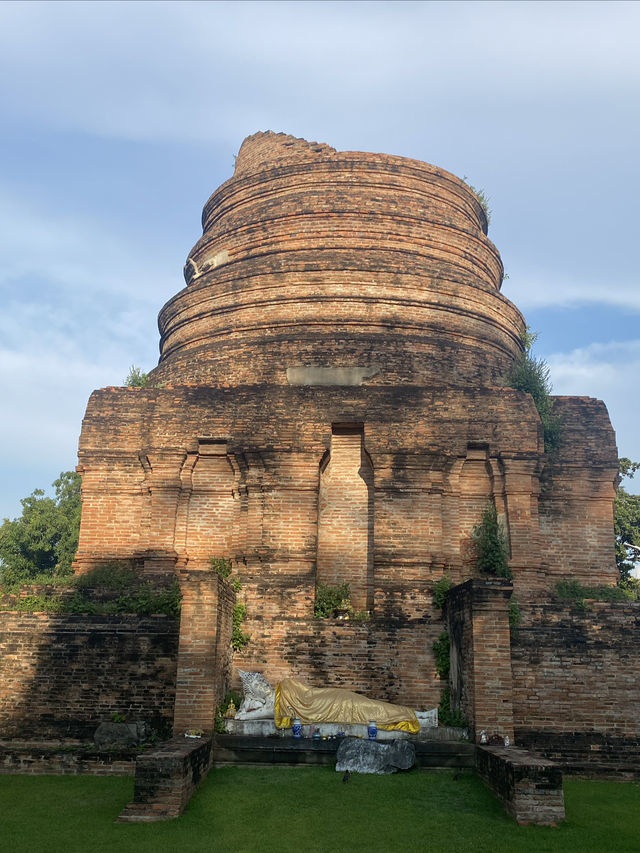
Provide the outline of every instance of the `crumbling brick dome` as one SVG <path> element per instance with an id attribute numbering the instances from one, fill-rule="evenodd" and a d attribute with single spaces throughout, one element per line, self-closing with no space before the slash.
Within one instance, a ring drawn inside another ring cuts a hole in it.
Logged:
<path id="1" fill-rule="evenodd" d="M 358 152 L 339 152 L 329 146 L 270 132 L 248 136 L 239 151 L 233 177 L 212 194 L 203 210 L 203 235 L 190 252 L 185 268 L 186 287 L 165 305 L 159 316 L 161 358 L 151 380 L 217 386 L 295 383 L 299 370 L 319 369 L 319 377 L 340 369 L 359 369 L 368 384 L 491 384 L 501 377 L 521 347 L 522 315 L 500 292 L 503 269 L 498 251 L 486 235 L 486 216 L 475 194 L 465 182 L 431 164 L 396 156 Z"/>

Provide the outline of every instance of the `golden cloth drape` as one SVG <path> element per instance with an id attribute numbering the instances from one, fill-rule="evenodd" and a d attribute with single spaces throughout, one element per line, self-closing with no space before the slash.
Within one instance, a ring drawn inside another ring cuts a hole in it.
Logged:
<path id="1" fill-rule="evenodd" d="M 302 724 L 321 723 L 349 723 L 366 724 L 371 720 L 375 720 L 379 728 L 390 730 L 401 730 L 416 734 L 421 728 L 414 711 L 411 708 L 369 698 L 342 688 L 313 688 L 295 679 L 288 678 L 278 683 L 275 690 L 275 723 L 278 728 L 291 727 L 293 718 L 299 718 Z"/>

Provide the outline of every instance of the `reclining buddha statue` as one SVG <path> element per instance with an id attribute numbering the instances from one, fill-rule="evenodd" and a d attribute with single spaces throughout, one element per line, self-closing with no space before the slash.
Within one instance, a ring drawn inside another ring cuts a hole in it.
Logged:
<path id="1" fill-rule="evenodd" d="M 437 725 L 437 717 L 432 710 L 424 714 L 407 707 L 369 698 L 346 689 L 333 687 L 315 688 L 293 678 L 282 679 L 274 689 L 261 673 L 238 671 L 243 684 L 244 698 L 235 716 L 235 720 L 273 719 L 277 728 L 290 728 L 295 717 L 303 724 L 324 723 L 365 724 L 374 719 L 379 729 L 398 730 L 413 734 L 420 730 L 421 724 Z"/>

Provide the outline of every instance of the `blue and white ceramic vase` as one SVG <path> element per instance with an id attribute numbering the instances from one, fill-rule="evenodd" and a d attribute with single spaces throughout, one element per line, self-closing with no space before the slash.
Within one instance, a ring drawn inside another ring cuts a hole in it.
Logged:
<path id="1" fill-rule="evenodd" d="M 377 725 L 375 720 L 370 720 L 367 727 L 368 737 L 369 740 L 376 740 L 378 730 Z"/>
<path id="2" fill-rule="evenodd" d="M 301 722 L 299 718 L 294 718 L 292 726 L 292 734 L 294 738 L 301 738 L 302 734 L 302 727 Z"/>

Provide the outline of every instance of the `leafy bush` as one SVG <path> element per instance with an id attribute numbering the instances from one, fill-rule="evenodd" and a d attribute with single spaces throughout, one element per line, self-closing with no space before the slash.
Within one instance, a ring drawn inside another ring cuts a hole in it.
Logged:
<path id="1" fill-rule="evenodd" d="M 432 646 L 434 654 L 436 666 L 436 670 L 440 678 L 444 680 L 448 678 L 450 670 L 450 642 L 448 632 L 442 632 Z"/>
<path id="2" fill-rule="evenodd" d="M 450 574 L 445 574 L 434 584 L 433 591 L 433 606 L 441 610 L 444 606 L 447 593 L 452 585 L 452 580 Z"/>
<path id="3" fill-rule="evenodd" d="M 615 601 L 622 602 L 637 599 L 637 591 L 631 587 L 626 586 L 600 585 L 586 585 L 574 578 L 558 581 L 555 587 L 555 592 L 560 599 L 567 600 L 573 600 L 581 609 L 585 609 L 585 599 L 592 599 L 602 601 Z"/>
<path id="4" fill-rule="evenodd" d="M 512 596 L 509 602 L 508 611 L 509 624 L 511 633 L 514 636 L 522 619 L 522 617 L 518 602 L 515 596 Z"/>
<path id="5" fill-rule="evenodd" d="M 466 721 L 460 710 L 451 710 L 451 693 L 448 683 L 442 690 L 438 713 L 439 724 L 448 726 L 463 727 L 467 725 Z M 437 673 L 442 680 L 447 680 L 450 672 L 450 640 L 448 632 L 442 632 L 432 646 L 434 654 Z"/>
<path id="6" fill-rule="evenodd" d="M 246 605 L 240 602 L 235 603 L 232 616 L 232 630 L 231 645 L 234 651 L 238 651 L 250 642 L 250 635 L 246 633 L 242 630 L 242 623 L 247 619 L 247 610 Z M 223 579 L 228 579 L 232 572 L 232 564 L 230 559 L 225 557 L 216 557 L 212 556 L 210 559 L 210 564 L 213 570 Z M 242 583 L 238 577 L 233 577 L 230 581 L 235 592 L 238 593 L 242 590 Z"/>
<path id="7" fill-rule="evenodd" d="M 442 692 L 438 712 L 438 720 L 441 725 L 456 727 L 467 727 L 467 722 L 462 712 L 458 709 L 453 710 L 451 707 L 451 695 L 449 686 L 446 686 Z"/>
<path id="8" fill-rule="evenodd" d="M 476 196 L 484 212 L 486 218 L 487 226 L 491 223 L 491 210 L 488 203 L 490 200 L 483 189 L 478 189 L 469 182 L 466 175 L 462 179 Z"/>
<path id="9" fill-rule="evenodd" d="M 147 384 L 149 379 L 148 375 L 135 365 L 131 365 L 129 372 L 125 380 L 125 385 L 129 387 L 145 387 Z"/>
<path id="10" fill-rule="evenodd" d="M 352 619 L 358 621 L 367 621 L 371 618 L 371 614 L 369 610 L 363 609 L 356 611 L 352 611 L 351 616 Z"/>
<path id="11" fill-rule="evenodd" d="M 86 574 L 66 579 L 65 587 L 50 585 L 31 594 L 6 599 L 0 605 L 0 610 L 14 610 L 30 612 L 71 613 L 84 614 L 123 614 L 128 613 L 141 615 L 164 614 L 178 619 L 181 607 L 181 594 L 177 577 L 167 586 L 159 586 L 138 576 L 130 562 L 108 561 L 96 567 Z"/>
<path id="12" fill-rule="evenodd" d="M 316 588 L 316 593 L 314 607 L 314 616 L 318 618 L 327 618 L 331 616 L 335 610 L 343 606 L 343 602 L 348 602 L 350 597 L 350 587 L 348 583 L 333 585 L 319 583 Z"/>
<path id="13" fill-rule="evenodd" d="M 237 602 L 234 606 L 232 620 L 232 635 L 231 644 L 234 651 L 238 651 L 250 642 L 250 635 L 243 632 L 242 628 L 242 624 L 245 620 L 247 616 L 247 608 L 243 603 Z"/>
<path id="14" fill-rule="evenodd" d="M 212 557 L 210 559 L 210 563 L 212 568 L 221 578 L 226 579 L 231 574 L 232 568 L 231 560 L 227 558 Z"/>
<path id="15" fill-rule="evenodd" d="M 551 453 L 559 447 L 562 434 L 562 419 L 553 413 L 554 402 L 551 396 L 552 386 L 550 380 L 550 370 L 547 364 L 543 359 L 534 357 L 531 352 L 532 345 L 537 338 L 537 334 L 530 331 L 528 327 L 523 335 L 524 351 L 518 356 L 505 378 L 506 385 L 515 389 L 531 395 L 543 426 L 544 446 L 546 452 Z"/>
<path id="16" fill-rule="evenodd" d="M 477 570 L 481 573 L 510 579 L 512 574 L 508 564 L 508 549 L 506 537 L 498 518 L 494 503 L 490 503 L 484 510 L 480 524 L 475 527 L 472 532 L 472 538 L 475 550 Z"/>

